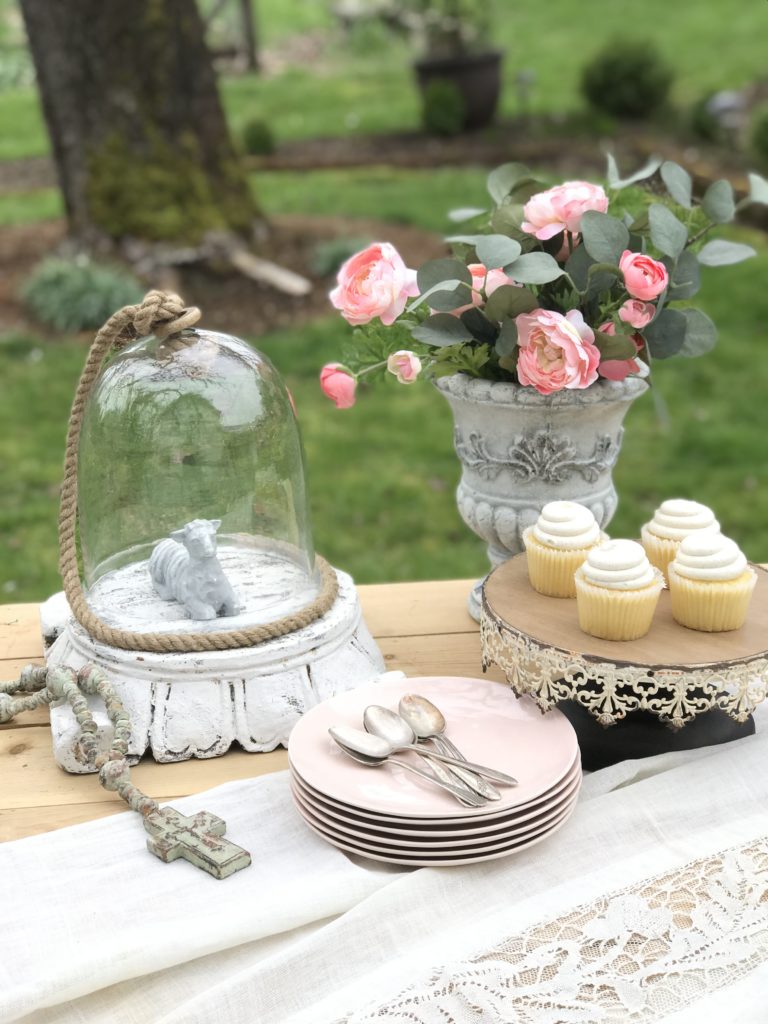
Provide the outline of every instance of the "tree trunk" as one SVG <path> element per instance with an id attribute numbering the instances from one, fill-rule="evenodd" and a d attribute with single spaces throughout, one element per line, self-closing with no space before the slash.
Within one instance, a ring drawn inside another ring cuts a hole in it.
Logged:
<path id="1" fill-rule="evenodd" d="M 20 0 L 72 235 L 89 245 L 105 237 L 114 240 L 132 237 L 153 241 L 170 240 L 196 245 L 208 231 L 234 231 L 247 239 L 259 222 L 259 214 L 228 133 L 196 0 L 65 0 Z"/>
<path id="2" fill-rule="evenodd" d="M 243 35 L 243 44 L 247 67 L 249 71 L 256 72 L 260 70 L 257 25 L 253 4 L 254 0 L 240 0 L 241 20 Z"/>

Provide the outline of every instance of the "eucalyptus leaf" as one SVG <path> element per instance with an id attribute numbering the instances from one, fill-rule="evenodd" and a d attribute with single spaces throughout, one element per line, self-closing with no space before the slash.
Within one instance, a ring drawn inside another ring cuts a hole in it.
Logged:
<path id="1" fill-rule="evenodd" d="M 520 244 L 516 241 L 503 234 L 494 234 L 481 237 L 475 245 L 478 260 L 485 265 L 487 270 L 503 267 L 517 259 L 521 254 L 522 250 Z"/>
<path id="2" fill-rule="evenodd" d="M 452 223 L 459 223 L 473 219 L 488 212 L 484 208 L 470 207 L 459 208 L 449 211 L 448 218 Z"/>
<path id="3" fill-rule="evenodd" d="M 637 348 L 631 336 L 624 334 L 610 335 L 601 331 L 595 331 L 595 345 L 599 349 L 602 360 L 624 360 L 634 358 L 637 354 Z"/>
<path id="4" fill-rule="evenodd" d="M 505 268 L 506 272 L 516 281 L 525 284 L 544 284 L 555 280 L 563 275 L 564 271 L 552 256 L 544 252 L 530 252 L 522 255 L 516 260 Z"/>
<path id="5" fill-rule="evenodd" d="M 420 324 L 411 328 L 411 334 L 417 340 L 434 347 L 442 347 L 472 340 L 472 336 L 470 332 L 460 319 L 448 313 L 437 313 L 429 317 Z"/>
<path id="6" fill-rule="evenodd" d="M 618 219 L 609 215 L 595 211 L 586 211 L 583 215 L 581 221 L 581 230 L 583 243 L 589 255 L 597 262 L 610 263 L 616 264 L 629 243 L 629 232 L 626 226 Z"/>
<path id="7" fill-rule="evenodd" d="M 617 190 L 622 189 L 652 176 L 659 168 L 662 162 L 659 158 L 653 157 L 649 159 L 647 163 L 636 172 L 626 178 L 622 179 L 618 177 L 619 172 L 614 158 L 609 155 L 608 162 L 608 182 L 610 187 Z"/>
<path id="8" fill-rule="evenodd" d="M 705 192 L 702 201 L 703 210 L 713 222 L 720 224 L 730 222 L 735 216 L 736 208 L 733 187 L 727 180 L 721 179 L 712 183 Z"/>
<path id="9" fill-rule="evenodd" d="M 516 322 L 512 319 L 505 319 L 502 323 L 495 345 L 496 354 L 500 357 L 507 357 L 511 355 L 518 345 L 518 332 Z"/>
<path id="10" fill-rule="evenodd" d="M 454 279 L 441 282 L 419 295 L 411 304 L 406 307 L 406 311 L 410 312 L 428 300 L 432 310 L 450 312 L 458 307 L 464 305 L 470 300 L 471 294 L 466 285 L 460 281 Z"/>
<path id="11" fill-rule="evenodd" d="M 467 328 L 474 339 L 482 343 L 494 344 L 498 335 L 499 328 L 495 323 L 491 323 L 483 313 L 477 307 L 473 307 L 463 312 L 460 317 L 462 324 Z"/>
<path id="12" fill-rule="evenodd" d="M 491 219 L 491 225 L 494 231 L 505 234 L 522 234 L 521 226 L 523 221 L 523 205 L 516 203 L 502 203 L 493 213 Z"/>
<path id="13" fill-rule="evenodd" d="M 608 152 L 606 155 L 607 169 L 606 176 L 609 187 L 615 188 L 620 180 L 620 174 L 616 160 L 612 153 Z"/>
<path id="14" fill-rule="evenodd" d="M 668 207 L 658 204 L 653 204 L 649 209 L 649 218 L 651 239 L 655 247 L 662 253 L 676 259 L 684 249 L 688 239 L 687 229 Z"/>
<path id="15" fill-rule="evenodd" d="M 487 180 L 487 189 L 492 199 L 498 204 L 503 202 L 513 189 L 515 185 L 523 179 L 531 176 L 528 168 L 518 163 L 507 163 L 496 168 L 489 173 Z"/>
<path id="16" fill-rule="evenodd" d="M 741 243 L 731 242 L 720 239 L 716 239 L 706 243 L 697 255 L 698 261 L 702 266 L 718 266 L 736 264 L 756 255 L 756 251 L 750 246 Z"/>
<path id="17" fill-rule="evenodd" d="M 670 282 L 668 297 L 672 301 L 692 298 L 700 289 L 700 274 L 699 263 L 694 253 L 686 249 L 681 253 L 676 262 L 671 260 L 667 267 L 670 271 Z"/>
<path id="18" fill-rule="evenodd" d="M 539 300 L 529 289 L 510 285 L 502 285 L 492 293 L 488 299 L 484 308 L 484 312 L 489 319 L 497 322 L 501 321 L 506 317 L 512 317 L 529 312 L 539 306 Z"/>
<path id="19" fill-rule="evenodd" d="M 595 265 L 595 261 L 590 257 L 586 249 L 583 245 L 578 245 L 565 263 L 565 270 L 571 278 L 579 292 L 586 293 L 589 282 L 589 270 L 591 266 Z"/>
<path id="20" fill-rule="evenodd" d="M 692 180 L 690 174 L 678 164 L 672 161 L 665 161 L 660 167 L 660 174 L 669 194 L 674 201 L 685 208 L 690 209 L 692 197 Z"/>
<path id="21" fill-rule="evenodd" d="M 750 187 L 749 192 L 749 200 L 754 203 L 768 205 L 768 181 L 760 175 L 751 171 L 748 175 L 748 179 Z"/>
<path id="22" fill-rule="evenodd" d="M 662 359 L 667 358 L 679 352 L 685 341 L 687 321 L 682 311 L 667 308 L 660 312 L 654 319 L 643 331 L 647 347 L 651 355 L 655 358 Z"/>
<path id="23" fill-rule="evenodd" d="M 526 203 L 532 196 L 545 190 L 546 184 L 530 176 L 529 176 L 515 183 L 509 195 L 515 203 Z"/>
<path id="24" fill-rule="evenodd" d="M 429 290 L 433 289 L 435 285 L 453 282 L 452 287 L 455 287 L 456 282 L 463 282 L 468 285 L 472 285 L 472 276 L 466 265 L 459 260 L 452 258 L 442 258 L 426 262 L 417 271 L 417 285 L 422 297 Z"/>
<path id="25" fill-rule="evenodd" d="M 714 323 L 706 314 L 695 308 L 688 308 L 680 311 L 686 320 L 686 328 L 684 344 L 679 351 L 679 355 L 691 358 L 699 356 L 713 349 L 717 341 L 717 329 Z"/>

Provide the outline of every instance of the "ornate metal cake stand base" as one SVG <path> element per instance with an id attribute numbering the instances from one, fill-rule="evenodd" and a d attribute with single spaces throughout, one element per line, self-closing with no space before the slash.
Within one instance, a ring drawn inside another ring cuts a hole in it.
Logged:
<path id="1" fill-rule="evenodd" d="M 756 727 L 750 713 L 768 694 L 768 573 L 760 569 L 748 620 L 742 629 L 728 633 L 710 634 L 684 629 L 672 619 L 668 592 L 663 591 L 650 633 L 640 640 L 620 644 L 588 637 L 578 627 L 576 601 L 547 598 L 533 591 L 528 581 L 526 555 L 518 555 L 491 573 L 483 589 L 481 632 L 484 668 L 494 663 L 503 670 L 516 694 L 530 696 L 544 712 L 556 706 L 570 719 L 578 734 L 584 767 L 591 770 L 622 760 L 731 741 L 753 733 Z"/>
<path id="2" fill-rule="evenodd" d="M 304 711 L 333 694 L 371 681 L 384 671 L 383 659 L 365 624 L 352 578 L 338 571 L 339 592 L 333 607 L 321 618 L 301 630 L 251 648 L 184 654 L 160 654 L 122 650 L 93 640 L 77 622 L 69 618 L 46 656 L 49 667 L 66 664 L 76 670 L 90 662 L 106 670 L 132 722 L 128 761 L 135 762 L 149 749 L 157 761 L 168 762 L 220 756 L 235 742 L 248 751 L 267 751 L 286 743 L 293 725 Z M 94 769 L 76 756 L 78 725 L 68 705 L 50 707 L 55 760 L 66 770 L 80 774 Z M 58 595 L 42 606 L 43 632 L 46 639 L 59 632 L 62 603 Z M 112 727 L 102 709 L 94 703 L 92 710 L 104 748 L 108 748 Z"/>

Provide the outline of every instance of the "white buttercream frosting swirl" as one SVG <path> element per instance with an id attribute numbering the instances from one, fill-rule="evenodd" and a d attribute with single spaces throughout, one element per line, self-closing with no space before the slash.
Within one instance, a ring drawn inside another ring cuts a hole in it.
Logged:
<path id="1" fill-rule="evenodd" d="M 720 526 L 711 509 L 704 505 L 694 501 L 683 499 L 669 499 L 662 503 L 646 527 L 649 532 L 660 538 L 676 541 L 680 541 L 694 532 L 703 531 L 718 533 Z"/>
<path id="2" fill-rule="evenodd" d="M 572 550 L 590 547 L 599 541 L 601 534 L 599 526 L 592 512 L 581 504 L 570 501 L 555 501 L 547 503 L 543 508 L 533 529 L 534 537 L 542 543 L 551 547 Z"/>
<path id="3" fill-rule="evenodd" d="M 683 540 L 671 567 L 679 575 L 688 579 L 707 581 L 726 581 L 738 579 L 747 567 L 747 559 L 734 541 L 718 533 L 706 533 L 704 534 L 692 534 Z"/>
<path id="4" fill-rule="evenodd" d="M 592 584 L 609 589 L 622 590 L 639 589 L 651 585 L 656 580 L 661 578 L 659 572 L 652 567 L 642 546 L 635 541 L 619 539 L 606 541 L 590 551 L 582 567 L 583 578 Z"/>

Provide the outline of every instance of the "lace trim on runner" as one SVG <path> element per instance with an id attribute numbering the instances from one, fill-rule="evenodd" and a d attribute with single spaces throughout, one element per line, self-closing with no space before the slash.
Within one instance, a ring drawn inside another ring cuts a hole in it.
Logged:
<path id="1" fill-rule="evenodd" d="M 411 986 L 386 1005 L 352 1013 L 335 1024 L 365 1024 L 383 1021 L 401 1024 L 510 1024 L 650 1024 L 738 981 L 768 959 L 768 835 L 592 901 L 551 920 L 538 923 L 474 957 L 437 968 L 421 983 Z"/>
<path id="2" fill-rule="evenodd" d="M 528 694 L 544 712 L 548 711 L 564 700 L 575 700 L 589 711 L 601 725 L 611 726 L 634 710 L 649 711 L 674 728 L 680 728 L 699 714 L 717 708 L 724 711 L 737 722 L 743 722 L 768 695 L 768 658 L 762 657 L 723 666 L 687 667 L 684 671 L 661 667 L 653 669 L 585 660 L 579 654 L 540 644 L 531 638 L 490 620 L 484 609 L 480 624 L 484 669 L 495 663 L 503 672 L 517 695 Z"/>

